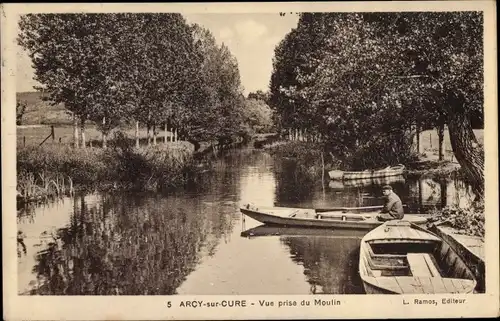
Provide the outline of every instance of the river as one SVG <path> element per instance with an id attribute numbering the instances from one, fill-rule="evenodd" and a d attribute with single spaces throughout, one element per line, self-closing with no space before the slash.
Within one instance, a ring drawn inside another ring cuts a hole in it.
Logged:
<path id="1" fill-rule="evenodd" d="M 464 183 L 454 180 L 439 182 L 428 179 L 411 179 L 397 178 L 390 181 L 360 182 L 348 184 L 312 182 L 295 171 L 293 161 L 275 160 L 264 151 L 247 148 L 227 151 L 214 162 L 210 170 L 199 176 L 197 183 L 169 195 L 118 193 L 98 193 L 68 197 L 53 203 L 18 210 L 18 227 L 25 235 L 26 254 L 18 243 L 18 293 L 23 294 L 70 295 L 272 294 L 360 294 L 364 291 L 357 271 L 359 246 L 363 232 L 319 230 L 256 228 L 261 224 L 239 213 L 239 206 L 249 201 L 264 206 L 313 207 L 342 206 L 365 206 L 382 204 L 380 184 L 390 183 L 411 212 L 427 213 L 433 207 L 455 204 L 465 205 L 471 198 L 470 190 Z"/>

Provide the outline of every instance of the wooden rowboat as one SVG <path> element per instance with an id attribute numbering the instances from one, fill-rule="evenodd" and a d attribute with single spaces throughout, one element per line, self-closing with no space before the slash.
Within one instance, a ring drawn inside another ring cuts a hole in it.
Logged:
<path id="1" fill-rule="evenodd" d="M 359 271 L 366 294 L 419 294 L 450 293 L 472 293 L 476 286 L 476 281 L 471 271 L 457 253 L 452 250 L 448 244 L 432 233 L 407 221 L 389 221 L 366 234 L 361 241 L 360 250 Z"/>
<path id="2" fill-rule="evenodd" d="M 323 228 L 334 228 L 353 229 L 370 230 L 384 223 L 377 220 L 378 211 L 374 212 L 355 213 L 344 211 L 325 211 L 325 209 L 315 210 L 317 209 L 285 208 L 276 207 L 268 208 L 261 208 L 248 204 L 239 209 L 242 213 L 262 223 L 272 225 Z M 406 214 L 405 219 L 416 224 L 423 224 L 427 222 L 427 218 L 411 214 Z"/>
<path id="3" fill-rule="evenodd" d="M 376 170 L 354 171 L 345 171 L 333 170 L 329 172 L 330 179 L 335 180 L 369 179 L 387 177 L 402 175 L 406 166 L 400 164 L 395 166 L 389 166 L 385 168 Z"/>

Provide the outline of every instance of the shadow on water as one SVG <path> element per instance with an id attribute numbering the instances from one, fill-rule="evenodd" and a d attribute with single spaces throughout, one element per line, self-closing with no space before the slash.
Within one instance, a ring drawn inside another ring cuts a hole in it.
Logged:
<path id="1" fill-rule="evenodd" d="M 359 294 L 364 293 L 361 279 L 358 272 L 359 252 L 360 238 L 344 238 L 340 239 L 334 238 L 315 236 L 308 237 L 282 237 L 281 241 L 289 247 L 292 260 L 304 266 L 304 273 L 308 282 L 311 286 L 311 294 Z"/>

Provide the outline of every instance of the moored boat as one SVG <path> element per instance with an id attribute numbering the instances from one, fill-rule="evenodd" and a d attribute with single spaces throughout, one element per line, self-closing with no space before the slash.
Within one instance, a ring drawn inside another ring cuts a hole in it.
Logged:
<path id="1" fill-rule="evenodd" d="M 353 229 L 370 230 L 384 223 L 375 218 L 380 212 L 365 212 L 357 213 L 346 210 L 340 210 L 314 209 L 292 208 L 282 208 L 278 207 L 266 208 L 261 208 L 248 204 L 239 209 L 242 213 L 262 223 L 272 225 L 323 228 L 334 228 Z M 405 214 L 405 219 L 416 224 L 423 224 L 427 222 L 427 218 L 412 214 Z M 368 207 L 357 209 L 368 209 Z M 380 208 L 378 206 L 370 208 Z"/>
<path id="2" fill-rule="evenodd" d="M 395 176 L 402 175 L 406 166 L 399 164 L 399 165 L 386 167 L 386 168 L 374 170 L 356 171 L 345 171 L 335 170 L 329 171 L 329 175 L 330 179 L 335 180 L 339 180 L 368 179 L 379 178 Z"/>
<path id="3" fill-rule="evenodd" d="M 476 281 L 472 273 L 460 256 L 452 250 L 448 244 L 432 233 L 405 220 L 387 222 L 366 234 L 361 241 L 360 250 L 359 271 L 366 294 L 423 294 L 446 293 L 472 293 L 476 286 Z"/>

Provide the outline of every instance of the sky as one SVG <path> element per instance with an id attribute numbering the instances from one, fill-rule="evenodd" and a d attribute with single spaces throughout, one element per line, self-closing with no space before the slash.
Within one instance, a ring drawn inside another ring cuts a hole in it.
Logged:
<path id="1" fill-rule="evenodd" d="M 272 60 L 276 46 L 292 28 L 296 27 L 298 20 L 298 16 L 288 14 L 282 17 L 277 13 L 265 13 L 219 14 L 209 13 L 207 14 L 185 14 L 184 16 L 189 23 L 196 23 L 210 30 L 218 42 L 226 45 L 237 59 L 245 95 L 253 91 L 259 90 L 267 91 L 270 78 L 272 71 Z M 20 46 L 17 47 L 17 75 L 16 80 L 17 92 L 34 91 L 33 86 L 38 84 L 33 79 L 33 72 L 30 59 Z"/>

